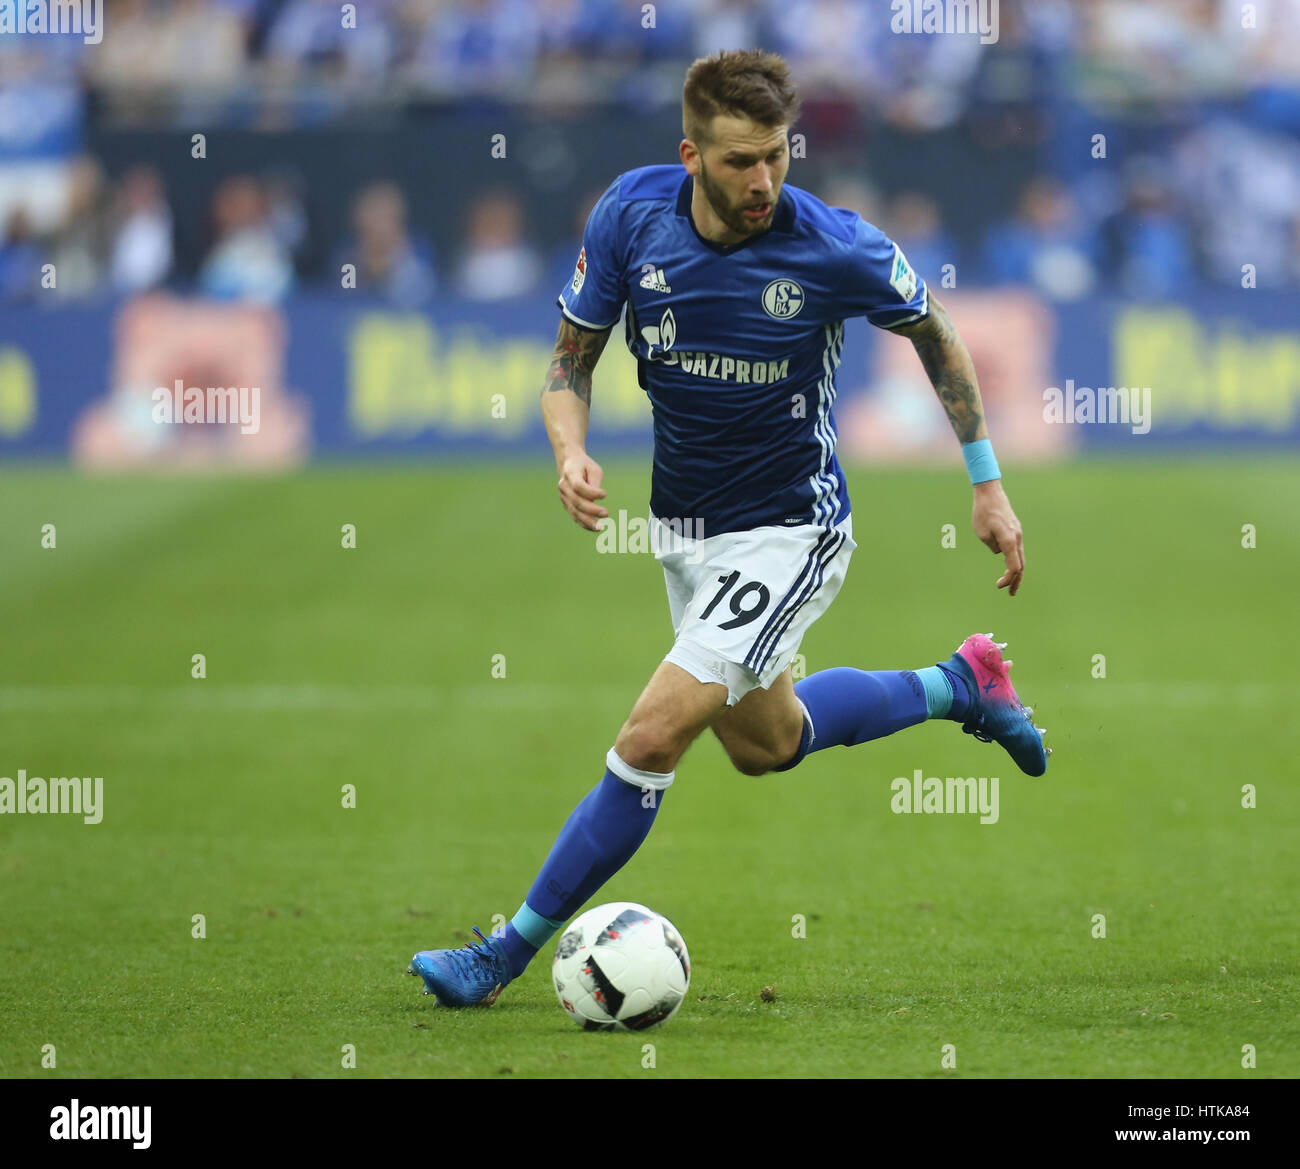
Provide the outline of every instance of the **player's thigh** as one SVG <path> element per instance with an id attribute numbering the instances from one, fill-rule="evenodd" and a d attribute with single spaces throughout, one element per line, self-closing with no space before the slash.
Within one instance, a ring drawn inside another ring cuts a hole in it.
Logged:
<path id="1" fill-rule="evenodd" d="M 630 766 L 650 771 L 666 772 L 672 770 L 680 756 L 726 705 L 727 689 L 723 684 L 702 682 L 677 665 L 664 660 L 658 667 L 634 705 L 616 740 L 615 751 Z"/>
<path id="2" fill-rule="evenodd" d="M 747 759 L 756 764 L 767 761 L 767 770 L 787 760 L 797 751 L 803 732 L 803 711 L 794 693 L 791 669 L 787 667 L 768 687 L 752 689 L 736 704 L 720 713 L 712 725 L 715 734 L 734 761 L 739 762 Z"/>
<path id="3" fill-rule="evenodd" d="M 713 676 L 728 686 L 730 705 L 736 706 L 753 690 L 769 689 L 790 664 L 806 631 L 831 604 L 844 578 L 853 548 L 850 519 L 833 529 L 810 524 L 788 529 L 767 527 L 719 536 L 702 542 L 703 554 L 691 568 L 692 599 L 675 619 L 676 643 L 668 657 L 702 680 Z M 789 709 L 781 690 L 765 699 L 754 699 L 757 707 L 771 701 L 773 709 Z"/>

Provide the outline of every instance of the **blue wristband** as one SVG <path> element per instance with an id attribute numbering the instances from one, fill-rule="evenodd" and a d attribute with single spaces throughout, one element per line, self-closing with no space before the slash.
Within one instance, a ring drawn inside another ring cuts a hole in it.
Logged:
<path id="1" fill-rule="evenodd" d="M 1001 478 L 1000 470 L 989 439 L 985 439 L 962 444 L 962 450 L 972 485 Z"/>

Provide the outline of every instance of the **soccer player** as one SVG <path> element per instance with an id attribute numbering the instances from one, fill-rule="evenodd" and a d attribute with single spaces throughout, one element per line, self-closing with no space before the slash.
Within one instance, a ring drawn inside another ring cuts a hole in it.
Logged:
<path id="1" fill-rule="evenodd" d="M 785 183 L 799 99 L 780 56 L 736 50 L 694 62 L 684 84 L 681 164 L 644 167 L 617 177 L 591 212 L 574 275 L 559 297 L 562 320 L 542 399 L 564 507 L 577 523 L 596 532 L 607 515 L 601 468 L 584 449 L 595 366 L 624 307 L 626 339 L 653 407 L 654 455 L 650 508 L 656 558 L 663 564 L 675 641 L 630 712 L 606 758 L 603 777 L 571 813 L 514 918 L 498 933 L 459 949 L 418 952 L 410 967 L 444 1006 L 489 1005 L 559 928 L 631 858 L 649 831 L 685 750 L 711 728 L 739 772 L 752 776 L 794 768 L 811 752 L 878 739 L 933 718 L 952 719 L 980 740 L 998 742 L 1027 775 L 1044 774 L 1048 752 L 1010 682 L 1000 648 L 988 635 L 972 635 L 943 663 L 915 670 L 827 669 L 793 684 L 790 665 L 804 634 L 836 597 L 855 546 L 846 481 L 835 453 L 834 399 L 845 317 L 858 315 L 911 340 L 962 445 L 973 488 L 973 530 L 1006 564 L 996 586 L 1016 595 L 1025 568 L 1020 525 L 1001 486 L 971 359 L 944 309 L 891 241 L 859 216 Z"/>

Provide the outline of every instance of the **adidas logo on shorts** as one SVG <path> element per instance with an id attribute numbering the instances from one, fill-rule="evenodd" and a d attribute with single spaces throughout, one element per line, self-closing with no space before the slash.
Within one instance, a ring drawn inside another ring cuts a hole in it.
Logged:
<path id="1" fill-rule="evenodd" d="M 667 294 L 671 292 L 671 287 L 667 284 L 663 269 L 648 270 L 640 282 L 640 287 L 653 291 Z"/>

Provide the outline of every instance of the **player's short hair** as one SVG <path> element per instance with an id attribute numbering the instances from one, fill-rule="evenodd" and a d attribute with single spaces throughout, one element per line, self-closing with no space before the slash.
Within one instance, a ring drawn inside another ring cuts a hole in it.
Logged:
<path id="1" fill-rule="evenodd" d="M 759 50 L 735 50 L 719 52 L 694 61 L 687 71 L 683 89 L 683 135 L 700 145 L 707 142 L 711 121 L 716 115 L 744 116 L 763 126 L 793 125 L 798 118 L 801 102 L 791 78 L 789 66 L 780 55 Z"/>

